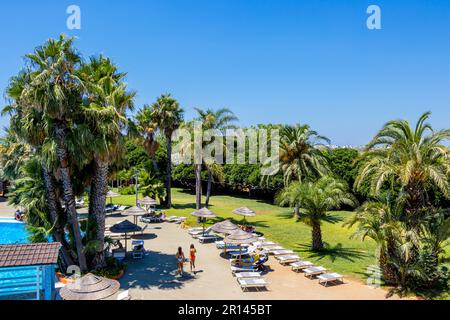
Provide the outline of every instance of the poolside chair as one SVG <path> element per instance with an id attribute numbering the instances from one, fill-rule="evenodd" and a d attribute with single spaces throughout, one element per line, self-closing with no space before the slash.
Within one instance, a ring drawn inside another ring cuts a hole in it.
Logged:
<path id="1" fill-rule="evenodd" d="M 203 235 L 196 238 L 200 241 L 199 242 L 203 244 L 209 242 L 216 241 L 220 239 L 221 239 L 221 237 L 217 235 Z"/>
<path id="2" fill-rule="evenodd" d="M 180 219 L 180 217 L 176 216 L 171 216 L 166 218 L 166 222 L 167 222 L 171 223 L 176 221 Z"/>
<path id="3" fill-rule="evenodd" d="M 275 257 L 278 261 L 280 264 L 284 265 L 300 261 L 302 259 L 297 255 L 286 255 L 284 256 L 277 256 Z"/>
<path id="4" fill-rule="evenodd" d="M 274 251 L 269 251 L 269 253 L 275 256 L 286 255 L 294 254 L 294 251 L 290 250 L 272 250 Z"/>
<path id="5" fill-rule="evenodd" d="M 140 240 L 132 241 L 133 249 L 132 253 L 133 259 L 143 259 L 143 256 L 145 252 L 144 245 L 144 241 Z"/>
<path id="6" fill-rule="evenodd" d="M 280 246 L 263 246 L 259 248 L 263 249 L 262 250 L 270 252 L 273 251 L 281 250 L 285 250 L 286 249 Z"/>
<path id="7" fill-rule="evenodd" d="M 268 282 L 263 278 L 240 278 L 239 277 L 238 282 L 241 287 L 243 291 L 247 291 L 250 288 L 257 288 L 255 289 L 263 288 L 267 288 L 268 284 Z"/>
<path id="8" fill-rule="evenodd" d="M 224 244 L 226 243 L 222 240 L 215 242 L 217 249 L 222 250 L 227 249 L 227 251 L 230 250 L 237 250 L 241 247 L 238 245 Z M 249 246 L 245 244 L 240 246 L 243 248 Z"/>
<path id="9" fill-rule="evenodd" d="M 327 269 L 321 266 L 317 267 L 311 267 L 303 270 L 305 277 L 313 278 L 313 277 L 324 274 L 327 270 Z"/>
<path id="10" fill-rule="evenodd" d="M 191 232 L 190 234 L 192 237 L 197 238 L 202 236 L 206 236 L 210 234 L 212 232 L 212 228 L 209 228 L 204 231 L 203 232 L 203 228 L 201 231 Z"/>
<path id="11" fill-rule="evenodd" d="M 274 242 L 270 241 L 257 241 L 252 244 L 260 248 L 263 247 L 275 246 L 278 245 Z"/>
<path id="12" fill-rule="evenodd" d="M 204 230 L 203 227 L 194 227 L 196 228 L 192 228 L 188 229 L 188 232 L 189 234 L 203 231 Z"/>
<path id="13" fill-rule="evenodd" d="M 258 272 L 240 272 L 242 273 L 237 273 L 233 275 L 238 279 L 241 278 L 260 278 L 261 276 L 262 275 Z"/>
<path id="14" fill-rule="evenodd" d="M 120 262 L 124 260 L 126 257 L 126 253 L 125 249 L 115 249 L 113 250 L 112 251 L 112 257 L 118 261 Z"/>
<path id="15" fill-rule="evenodd" d="M 291 266 L 293 271 L 300 271 L 307 268 L 313 267 L 315 265 L 311 262 L 307 261 L 297 261 L 299 262 L 294 262 L 289 265 Z"/>
<path id="16" fill-rule="evenodd" d="M 128 209 L 129 208 L 131 207 L 128 206 L 121 206 L 117 208 L 117 211 L 122 212 Z"/>
<path id="17" fill-rule="evenodd" d="M 119 294 L 118 293 L 117 299 L 118 301 L 131 300 L 131 298 L 129 294 L 129 291 L 128 290 L 123 292 Z"/>
<path id="18" fill-rule="evenodd" d="M 329 282 L 339 282 L 344 283 L 344 276 L 341 275 L 337 273 L 330 273 L 328 274 L 324 274 L 320 275 L 317 277 L 319 280 L 319 284 L 324 284 L 325 288 L 327 286 Z"/>

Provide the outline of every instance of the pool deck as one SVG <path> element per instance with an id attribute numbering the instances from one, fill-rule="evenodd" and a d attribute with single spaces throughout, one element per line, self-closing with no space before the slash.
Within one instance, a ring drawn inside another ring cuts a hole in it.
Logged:
<path id="1" fill-rule="evenodd" d="M 14 214 L 16 210 L 14 208 L 7 205 L 7 199 L 3 198 L 0 197 L 0 217 L 5 218 L 14 218 Z"/>
<path id="2" fill-rule="evenodd" d="M 345 284 L 326 287 L 318 284 L 318 280 L 312 280 L 305 278 L 303 274 L 291 271 L 290 267 L 283 267 L 272 257 L 268 261 L 269 270 L 264 276 L 269 283 L 268 291 L 258 291 L 242 292 L 235 278 L 231 274 L 229 261 L 221 257 L 220 252 L 213 244 L 200 244 L 178 225 L 166 223 L 148 225 L 143 237 L 135 236 L 144 240 L 147 252 L 142 260 L 126 259 L 128 266 L 125 276 L 120 280 L 121 286 L 121 291 L 128 290 L 132 299 L 143 300 L 276 300 L 284 299 L 293 300 L 385 300 L 386 291 L 379 288 L 372 288 L 356 279 L 345 278 Z M 188 253 L 189 247 L 192 243 L 196 246 L 198 254 L 197 263 L 198 274 L 191 274 L 187 264 L 185 276 L 181 277 L 176 275 L 176 267 L 175 254 L 178 247 L 182 246 L 184 251 Z M 7 205 L 3 198 L 0 202 L 0 217 L 12 217 L 15 210 Z M 107 217 L 107 224 L 112 225 L 125 219 L 120 214 Z M 333 269 L 333 265 L 325 265 L 329 268 Z M 127 248 L 131 247 L 130 240 Z"/>

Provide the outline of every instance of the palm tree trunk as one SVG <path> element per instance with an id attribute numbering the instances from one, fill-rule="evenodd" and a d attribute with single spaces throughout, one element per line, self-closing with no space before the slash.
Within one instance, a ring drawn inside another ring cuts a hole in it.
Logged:
<path id="1" fill-rule="evenodd" d="M 312 250 L 315 251 L 319 251 L 323 249 L 324 247 L 322 238 L 321 227 L 319 222 L 315 221 L 313 221 L 312 226 Z"/>
<path id="2" fill-rule="evenodd" d="M 211 170 L 208 169 L 208 178 L 207 191 L 205 203 L 205 207 L 208 208 L 209 206 L 210 199 L 212 191 L 212 178 L 213 178 Z"/>
<path id="3" fill-rule="evenodd" d="M 166 197 L 167 207 L 169 210 L 172 206 L 171 188 L 172 172 L 172 143 L 171 136 L 166 136 L 167 142 L 167 167 L 166 172 L 167 170 L 166 179 Z"/>
<path id="4" fill-rule="evenodd" d="M 197 210 L 201 209 L 202 203 L 202 190 L 201 171 L 202 165 L 200 164 L 196 164 L 195 166 L 196 186 L 196 208 Z"/>
<path id="5" fill-rule="evenodd" d="M 49 214 L 51 219 L 51 223 L 55 226 L 52 232 L 52 235 L 55 241 L 56 241 L 62 244 L 61 251 L 63 261 L 66 267 L 70 266 L 75 264 L 74 263 L 68 249 L 69 245 L 67 242 L 65 237 L 64 224 L 61 218 L 61 213 L 62 211 L 56 192 L 55 180 L 52 176 L 44 164 L 43 164 L 42 169 L 46 192 L 47 198 L 47 205 L 49 210 Z"/>
<path id="6" fill-rule="evenodd" d="M 295 205 L 294 214 L 295 212 L 295 217 L 300 218 L 300 207 L 299 203 L 296 203 Z"/>
<path id="7" fill-rule="evenodd" d="M 73 191 L 69 169 L 69 161 L 66 143 L 66 126 L 62 123 L 57 123 L 55 126 L 55 138 L 57 146 L 56 150 L 59 162 L 59 167 L 63 189 L 63 195 L 66 209 L 69 215 L 69 220 L 72 225 L 77 253 L 79 265 L 82 272 L 87 272 L 87 265 L 85 255 L 83 250 L 83 246 L 79 223 L 78 220 L 78 216 L 75 205 L 75 199 Z"/>
<path id="8" fill-rule="evenodd" d="M 106 264 L 104 252 L 105 224 L 106 215 L 105 212 L 106 197 L 108 186 L 107 188 L 108 168 L 108 162 L 96 159 L 94 165 L 94 172 L 91 184 L 91 188 L 89 200 L 89 219 L 95 226 L 95 237 L 94 239 L 98 244 L 96 252 L 92 260 L 92 267 L 97 270 L 104 268 Z"/>
<path id="9" fill-rule="evenodd" d="M 389 264 L 388 260 L 388 256 L 386 252 L 382 252 L 381 254 L 380 252 L 379 264 L 381 271 L 383 275 L 383 279 L 386 285 L 397 285 L 398 281 L 397 275 L 393 266 Z"/>

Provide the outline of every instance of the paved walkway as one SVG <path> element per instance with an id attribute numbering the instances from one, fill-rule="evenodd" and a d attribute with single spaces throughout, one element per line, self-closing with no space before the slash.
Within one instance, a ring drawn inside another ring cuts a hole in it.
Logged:
<path id="1" fill-rule="evenodd" d="M 126 274 L 120 281 L 123 290 L 129 290 L 133 299 L 158 300 L 172 299 L 179 300 L 202 300 L 206 299 L 219 300 L 272 300 L 287 299 L 310 300 L 352 300 L 363 299 L 376 300 L 385 299 L 386 291 L 379 289 L 373 289 L 355 280 L 346 279 L 345 284 L 326 287 L 318 284 L 318 280 L 308 280 L 303 274 L 295 273 L 288 267 L 283 267 L 271 256 L 269 263 L 270 271 L 264 276 L 270 284 L 268 291 L 252 292 L 242 292 L 230 270 L 230 262 L 219 255 L 220 251 L 212 244 L 201 245 L 189 236 L 186 230 L 181 229 L 178 225 L 164 223 L 149 226 L 144 237 L 146 250 L 150 251 L 143 260 L 128 260 L 128 268 Z M 176 276 L 175 254 L 178 246 L 182 246 L 186 254 L 191 243 L 197 246 L 198 256 L 197 266 L 199 271 L 196 275 L 191 274 L 187 264 L 185 277 Z M 109 223 L 116 220 L 109 219 Z"/>
<path id="2" fill-rule="evenodd" d="M 15 209 L 7 205 L 7 199 L 5 198 L 0 197 L 0 217 L 14 218 Z"/>

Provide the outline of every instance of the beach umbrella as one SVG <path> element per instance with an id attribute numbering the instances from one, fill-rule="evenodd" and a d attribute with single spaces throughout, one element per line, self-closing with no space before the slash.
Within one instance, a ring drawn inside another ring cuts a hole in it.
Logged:
<path id="1" fill-rule="evenodd" d="M 241 229 L 238 226 L 234 224 L 230 221 L 229 220 L 225 220 L 216 224 L 212 227 L 212 230 L 217 233 L 219 233 L 225 235 L 225 236 L 233 233 Z M 224 251 L 225 255 L 227 251 L 227 243 L 225 243 Z"/>
<path id="2" fill-rule="evenodd" d="M 135 224 L 127 220 L 123 221 L 116 224 L 110 228 L 110 232 L 120 234 L 125 234 L 125 250 L 127 250 L 127 234 L 129 233 L 138 232 L 142 230 L 142 228 Z"/>
<path id="3" fill-rule="evenodd" d="M 134 222 L 137 226 L 137 217 L 146 215 L 148 212 L 142 208 L 137 206 L 134 206 L 122 212 L 121 215 L 126 216 L 132 216 L 134 220 Z"/>
<path id="4" fill-rule="evenodd" d="M 227 244 L 235 244 L 240 246 L 240 252 L 242 252 L 242 244 L 250 244 L 256 242 L 258 239 L 258 237 L 251 233 L 246 232 L 242 230 L 239 230 L 227 236 L 223 241 Z"/>
<path id="5" fill-rule="evenodd" d="M 138 204 L 146 206 L 147 211 L 151 206 L 156 206 L 158 204 L 156 200 L 149 197 L 146 197 L 138 201 Z"/>
<path id="6" fill-rule="evenodd" d="M 78 279 L 73 283 L 67 285 L 60 290 L 61 297 L 65 300 L 85 301 L 86 300 L 103 300 L 108 298 L 112 296 L 118 292 L 120 285 L 118 281 L 100 277 L 92 274 L 88 274 Z"/>
<path id="7" fill-rule="evenodd" d="M 112 198 L 116 197 L 120 197 L 121 195 L 112 191 L 108 191 L 107 195 L 105 196 L 108 198 L 110 198 L 110 202 L 112 205 Z"/>
<path id="8" fill-rule="evenodd" d="M 216 224 L 212 227 L 212 230 L 217 233 L 222 233 L 220 234 L 228 235 L 240 230 L 239 226 L 238 226 L 234 224 L 230 221 L 229 220 L 225 220 Z"/>
<path id="9" fill-rule="evenodd" d="M 256 216 L 256 212 L 252 210 L 247 207 L 241 207 L 239 208 L 232 211 L 232 212 L 236 214 L 244 217 L 244 222 L 246 225 L 246 217 L 252 217 Z"/>
<path id="10" fill-rule="evenodd" d="M 205 219 L 212 219 L 217 217 L 215 214 L 208 209 L 207 208 L 203 208 L 192 213 L 190 214 L 199 218 L 203 219 L 203 231 L 205 231 Z"/>

